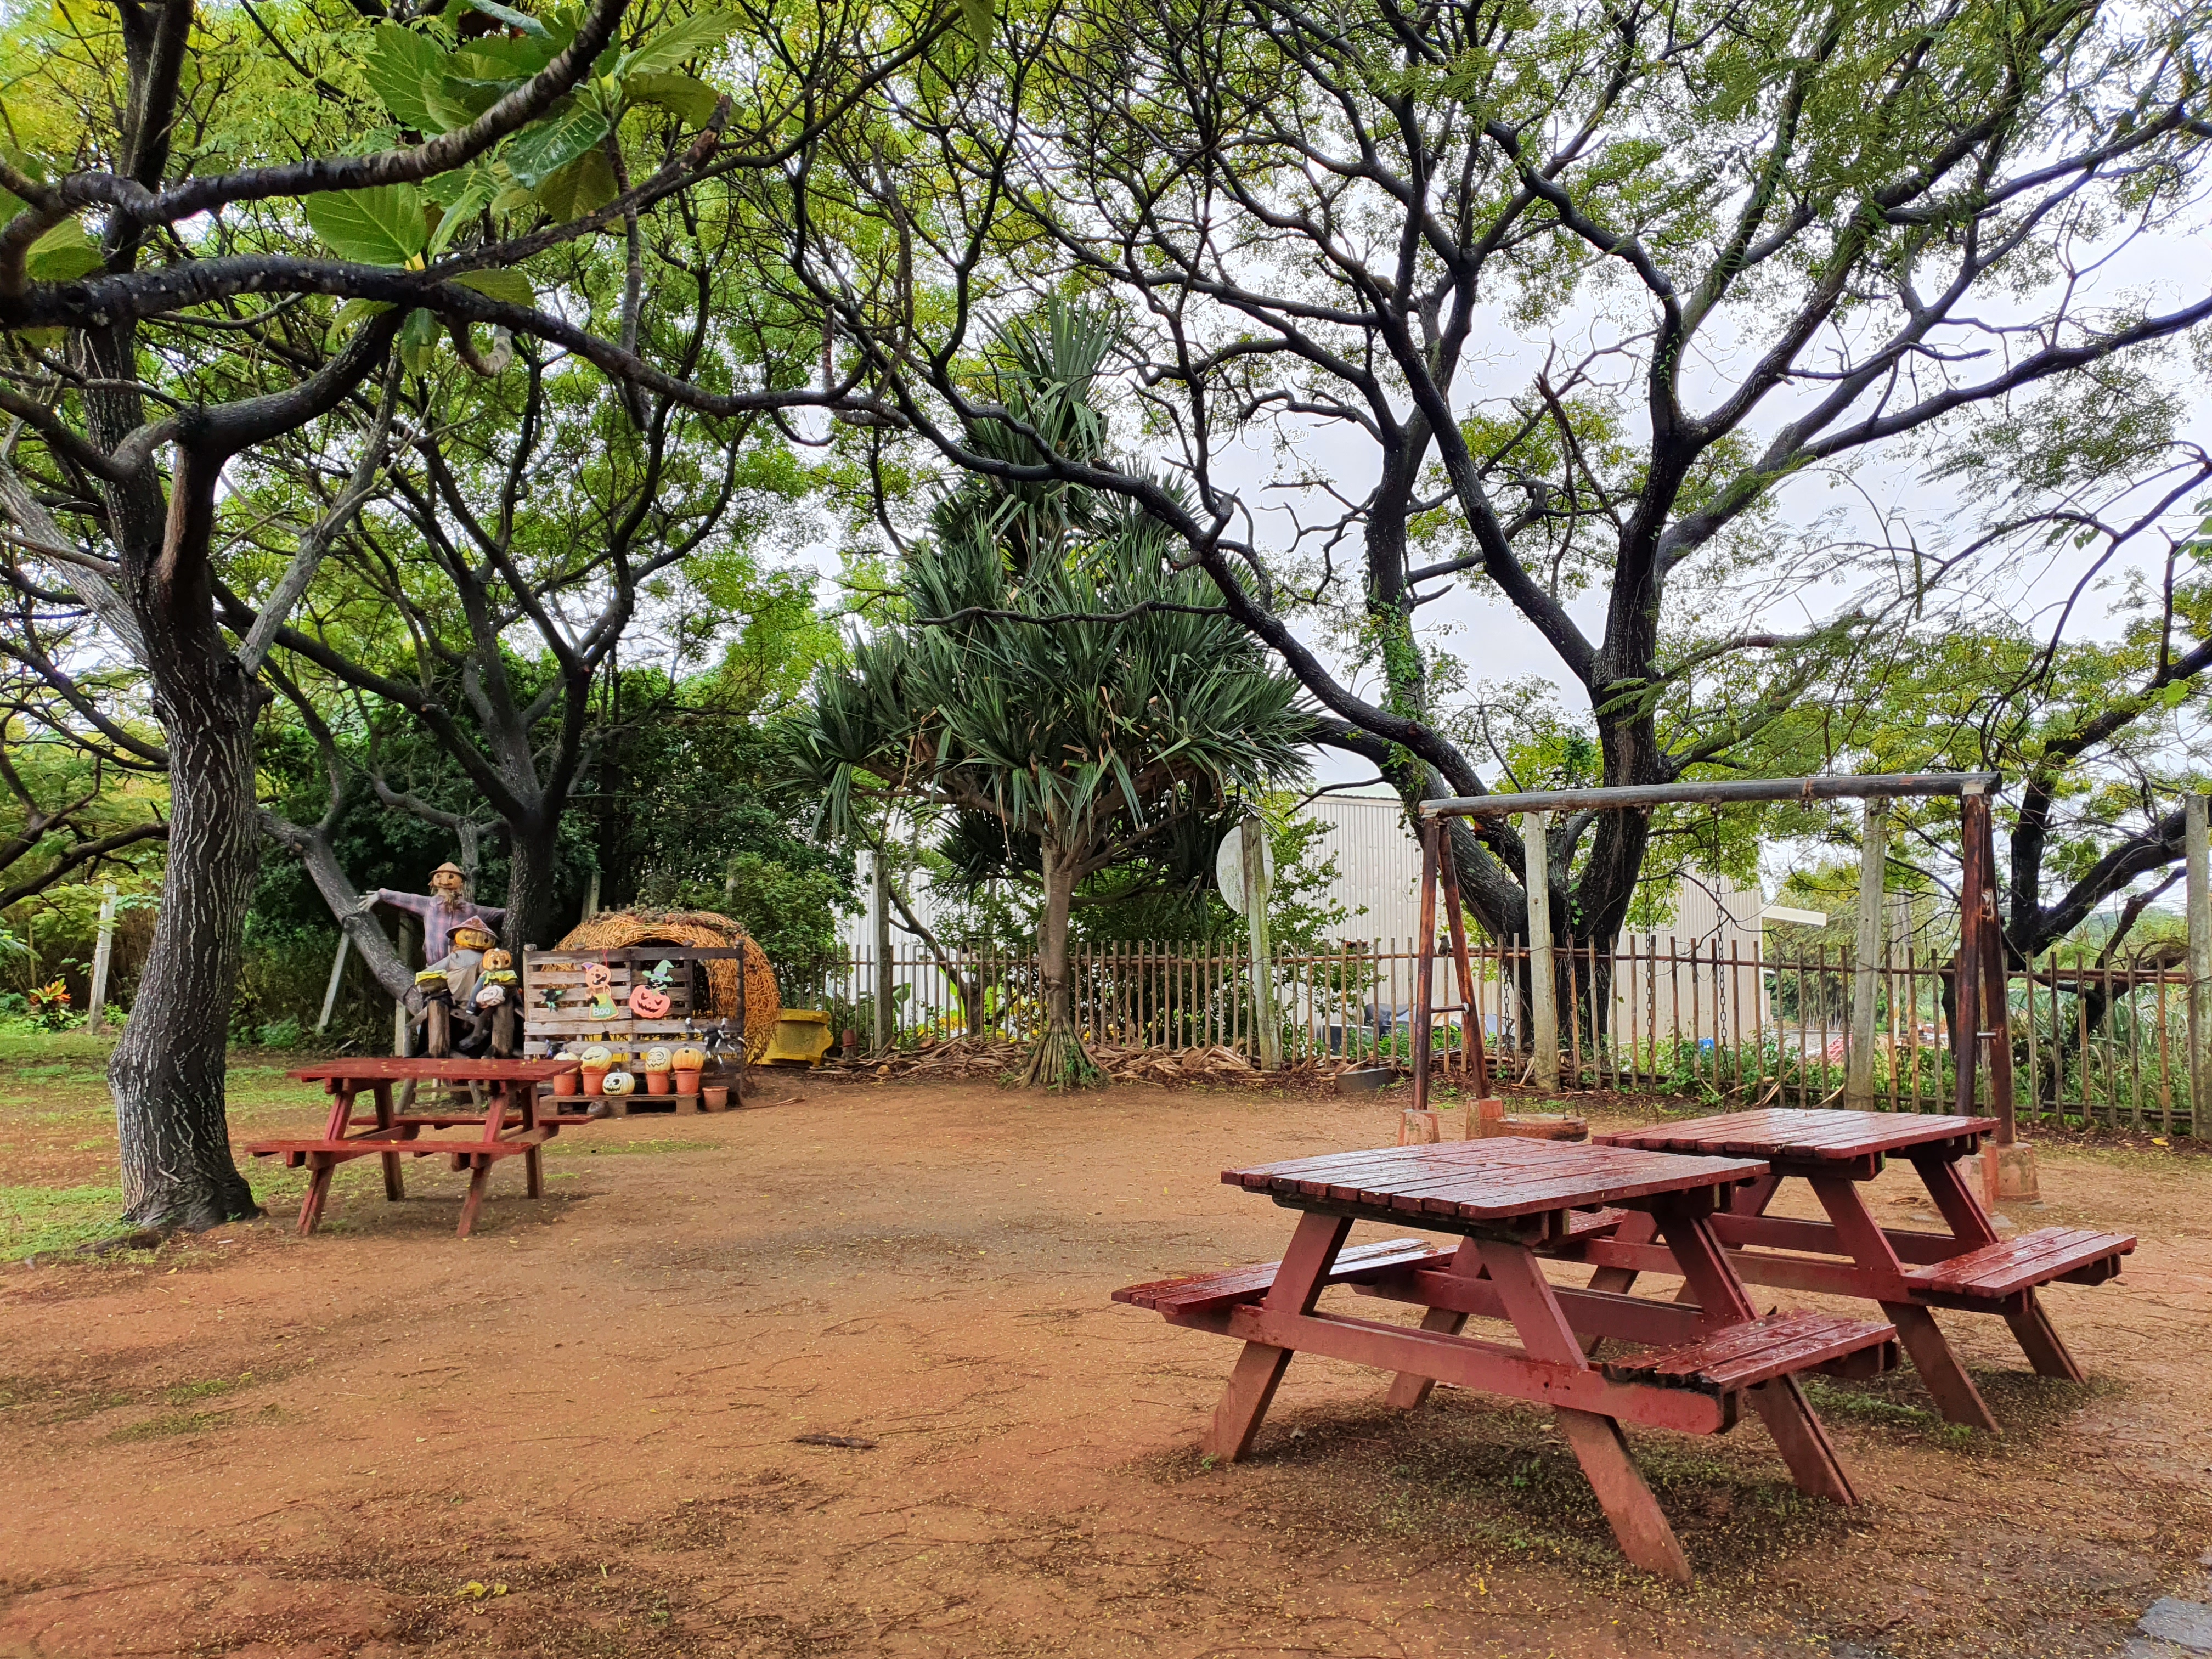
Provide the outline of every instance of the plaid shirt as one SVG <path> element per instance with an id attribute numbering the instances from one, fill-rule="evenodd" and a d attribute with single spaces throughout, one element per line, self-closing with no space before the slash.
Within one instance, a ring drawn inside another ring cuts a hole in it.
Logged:
<path id="1" fill-rule="evenodd" d="M 380 889 L 374 896 L 376 902 L 421 917 L 423 927 L 423 959 L 426 964 L 437 963 L 450 953 L 452 934 L 465 921 L 476 920 L 496 938 L 507 912 L 503 908 L 481 906 L 465 899 L 447 900 L 437 896 Z"/>

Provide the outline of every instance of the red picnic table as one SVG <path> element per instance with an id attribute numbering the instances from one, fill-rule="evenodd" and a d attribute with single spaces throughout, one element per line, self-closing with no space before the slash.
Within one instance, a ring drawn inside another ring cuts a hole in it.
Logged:
<path id="1" fill-rule="evenodd" d="M 289 1168 L 307 1167 L 313 1172 L 301 1209 L 298 1231 L 310 1235 L 319 1224 L 335 1166 L 355 1158 L 381 1156 L 387 1201 L 404 1197 L 401 1157 L 451 1156 L 453 1170 L 470 1169 L 471 1182 L 460 1213 L 457 1236 L 468 1237 L 479 1210 L 493 1163 L 504 1157 L 524 1157 L 528 1196 L 542 1197 L 541 1146 L 565 1122 L 589 1122 L 585 1114 L 559 1114 L 550 1097 L 541 1103 L 535 1086 L 578 1066 L 575 1060 L 455 1058 L 368 1058 L 337 1060 L 291 1070 L 287 1075 L 298 1081 L 322 1081 L 333 1100 L 324 1134 L 319 1139 L 276 1139 L 252 1143 L 246 1149 L 255 1157 L 283 1157 Z M 411 1110 L 416 1091 L 423 1084 L 467 1091 L 471 1109 Z M 478 1132 L 473 1138 L 422 1139 L 422 1129 L 471 1127 Z M 367 1118 L 355 1116 L 356 1097 L 365 1091 L 372 1097 L 373 1111 Z M 392 1097 L 395 1082 L 408 1085 L 397 1107 Z"/>
<path id="2" fill-rule="evenodd" d="M 2136 1237 L 2076 1229 L 2047 1228 L 2002 1240 L 1958 1164 L 1998 1125 L 1992 1118 L 1819 1109 L 1752 1110 L 1595 1137 L 1600 1145 L 1677 1154 L 1755 1157 L 1770 1165 L 1767 1176 L 1741 1189 L 1711 1224 L 1739 1277 L 1751 1283 L 1864 1298 L 1880 1304 L 1947 1419 L 1995 1431 L 1997 1425 L 1972 1380 L 1952 1352 L 1929 1310 L 1937 1308 L 2001 1315 L 2039 1375 L 2084 1381 L 2035 1291 L 2052 1281 L 2093 1285 L 2118 1275 Z M 1597 1265 L 1592 1289 L 1626 1293 L 1640 1271 L 1682 1272 L 1645 1217 L 1637 1216 L 1606 1234 L 1577 1241 L 1565 1254 Z M 1949 1233 L 1883 1229 L 1865 1204 L 1861 1188 L 1881 1173 L 1888 1153 L 1901 1153 L 1914 1167 Z M 1829 1218 L 1826 1224 L 1765 1215 L 1781 1182 L 1805 1179 Z"/>
<path id="3" fill-rule="evenodd" d="M 1628 1559 L 1650 1571 L 1687 1581 L 1687 1560 L 1627 1449 L 1623 1422 L 1703 1434 L 1730 1429 L 1746 1401 L 1763 1417 L 1800 1488 L 1846 1504 L 1857 1500 L 1836 1453 L 1795 1378 L 1808 1369 L 1870 1376 L 1896 1362 L 1891 1325 L 1804 1311 L 1758 1316 L 1711 1223 L 1734 1191 L 1767 1176 L 1764 1161 L 1504 1139 L 1353 1152 L 1226 1171 L 1222 1180 L 1303 1212 L 1283 1261 L 1128 1287 L 1114 1299 L 1159 1311 L 1170 1322 L 1240 1338 L 1245 1345 L 1202 1443 L 1210 1455 L 1231 1462 L 1248 1453 L 1293 1352 L 1310 1352 L 1396 1372 L 1390 1403 L 1418 1406 L 1437 1381 L 1552 1407 Z M 1648 1218 L 1697 1292 L 1695 1305 L 1553 1285 L 1540 1269 L 1541 1255 L 1618 1228 L 1632 1217 Z M 1334 1285 L 1427 1308 L 1420 1328 L 1316 1310 L 1321 1292 Z M 1345 1249 L 1355 1219 L 1460 1236 L 1455 1248 L 1405 1237 Z M 1518 1348 L 1460 1334 L 1469 1316 L 1510 1321 L 1521 1340 Z M 1610 1336 L 1640 1345 L 1621 1358 L 1595 1360 L 1585 1349 Z"/>

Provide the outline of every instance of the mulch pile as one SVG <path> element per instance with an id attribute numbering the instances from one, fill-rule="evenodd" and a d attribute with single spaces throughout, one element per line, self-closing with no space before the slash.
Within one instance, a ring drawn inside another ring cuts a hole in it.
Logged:
<path id="1" fill-rule="evenodd" d="M 1203 1085 L 1277 1090 L 1302 1093 L 1332 1093 L 1337 1076 L 1364 1064 L 1336 1057 L 1306 1057 L 1271 1075 L 1235 1049 L 1220 1045 L 1198 1048 L 1088 1043 L 1085 1051 L 1111 1080 L 1173 1087 Z M 940 1081 L 988 1078 L 996 1080 L 1019 1072 L 1027 1053 L 1025 1046 L 1001 1039 L 961 1037 L 878 1060 L 864 1058 L 848 1066 L 832 1058 L 815 1073 L 825 1080 L 869 1081 L 899 1079 Z"/>

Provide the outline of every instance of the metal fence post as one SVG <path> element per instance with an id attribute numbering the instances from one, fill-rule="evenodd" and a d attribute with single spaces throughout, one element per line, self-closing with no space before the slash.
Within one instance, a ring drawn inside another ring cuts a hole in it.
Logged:
<path id="1" fill-rule="evenodd" d="M 890 955 L 890 884 L 888 866 L 880 849 L 872 858 L 873 947 L 876 959 L 874 971 L 874 1049 L 878 1054 L 889 1052 L 894 1039 L 894 1009 Z"/>
<path id="2" fill-rule="evenodd" d="M 1856 949 L 1850 1011 L 1846 1073 L 1842 1104 L 1846 1109 L 1871 1110 L 1875 1105 L 1873 1081 L 1875 1020 L 1876 979 L 1881 959 L 1887 830 L 1891 803 L 1884 797 L 1869 797 L 1865 805 L 1857 903 Z"/>

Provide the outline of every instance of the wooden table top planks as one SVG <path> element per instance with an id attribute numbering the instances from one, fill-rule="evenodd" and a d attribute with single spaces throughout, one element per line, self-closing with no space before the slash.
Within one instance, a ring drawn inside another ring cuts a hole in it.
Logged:
<path id="1" fill-rule="evenodd" d="M 1594 1136 L 1593 1145 L 1668 1153 L 1746 1156 L 1798 1163 L 1846 1163 L 1941 1141 L 1977 1139 L 1998 1127 L 1995 1118 L 1816 1109 L 1772 1109 L 1735 1113 Z"/>
<path id="2" fill-rule="evenodd" d="M 286 1075 L 297 1081 L 393 1082 L 537 1083 L 578 1068 L 578 1061 L 566 1059 L 521 1060 L 459 1056 L 403 1058 L 371 1056 L 323 1061 L 289 1070 Z"/>
<path id="3" fill-rule="evenodd" d="M 1223 1182 L 1269 1195 L 1291 1208 L 1341 1204 L 1449 1229 L 1454 1224 L 1496 1224 L 1551 1212 L 1711 1188 L 1726 1190 L 1767 1174 L 1765 1162 L 1738 1157 L 1689 1157 L 1632 1148 L 1499 1139 L 1343 1152 L 1224 1171 Z"/>

